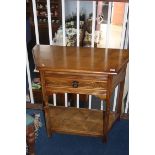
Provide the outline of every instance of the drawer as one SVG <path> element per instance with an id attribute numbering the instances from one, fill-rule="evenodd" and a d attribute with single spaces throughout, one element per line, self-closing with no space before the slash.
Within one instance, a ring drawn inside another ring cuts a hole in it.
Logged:
<path id="1" fill-rule="evenodd" d="M 101 76 L 87 75 L 69 74 L 55 74 L 48 73 L 44 74 L 45 88 L 47 92 L 52 93 L 52 92 L 59 93 L 66 93 L 64 92 L 70 93 L 87 94 L 97 95 L 98 94 L 106 94 L 107 90 L 107 81 L 105 76 Z"/>
<path id="2" fill-rule="evenodd" d="M 59 87 L 63 88 L 62 87 L 78 89 L 78 88 L 85 89 L 107 89 L 107 81 L 97 81 L 85 80 L 75 79 L 77 80 L 67 79 L 55 78 L 45 77 L 45 86 L 48 87 Z"/>

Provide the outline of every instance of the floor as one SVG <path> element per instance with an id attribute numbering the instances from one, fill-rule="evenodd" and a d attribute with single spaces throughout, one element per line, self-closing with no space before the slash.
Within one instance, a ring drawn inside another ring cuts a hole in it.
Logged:
<path id="1" fill-rule="evenodd" d="M 100 138 L 73 135 L 61 134 L 53 134 L 53 136 L 49 138 L 47 136 L 45 126 L 44 115 L 42 111 L 40 110 L 29 110 L 28 108 L 27 113 L 28 113 L 32 115 L 35 113 L 40 113 L 42 126 L 39 130 L 38 135 L 35 146 L 36 151 L 36 155 L 128 155 L 129 153 L 129 121 L 127 120 L 123 120 L 116 122 L 109 134 L 108 133 L 109 139 L 107 144 L 102 143 L 102 139 Z"/>

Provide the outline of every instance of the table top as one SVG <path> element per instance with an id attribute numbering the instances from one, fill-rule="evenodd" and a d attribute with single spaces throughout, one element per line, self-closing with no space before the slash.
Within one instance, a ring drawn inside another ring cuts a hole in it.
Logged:
<path id="1" fill-rule="evenodd" d="M 35 45 L 33 49 L 33 54 L 36 67 L 40 70 L 62 71 L 73 72 L 87 73 L 112 74 L 117 74 L 121 69 L 124 65 L 126 65 L 129 60 L 129 54 L 128 50 L 116 49 L 95 48 L 85 47 L 66 47 L 62 46 L 42 45 Z"/>

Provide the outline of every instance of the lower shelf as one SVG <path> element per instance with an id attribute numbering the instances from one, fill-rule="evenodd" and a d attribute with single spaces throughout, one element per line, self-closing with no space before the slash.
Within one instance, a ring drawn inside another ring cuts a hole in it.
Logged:
<path id="1" fill-rule="evenodd" d="M 59 107 L 54 106 L 50 106 L 49 109 L 49 113 L 50 117 L 49 121 L 51 130 L 53 132 L 66 133 L 71 134 L 75 134 L 93 136 L 102 136 L 103 134 L 103 111 L 97 110 L 91 110 L 82 108 L 68 107 L 63 107 L 59 106 Z M 110 113 L 108 130 L 110 130 L 113 124 L 117 119 L 118 118 L 118 114 L 116 113 Z"/>

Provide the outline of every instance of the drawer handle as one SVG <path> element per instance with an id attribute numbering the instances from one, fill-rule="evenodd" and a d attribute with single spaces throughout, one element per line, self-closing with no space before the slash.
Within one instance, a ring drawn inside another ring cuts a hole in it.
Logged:
<path id="1" fill-rule="evenodd" d="M 80 82 L 76 81 L 73 81 L 72 84 L 73 89 L 74 88 L 78 88 L 78 83 Z"/>

